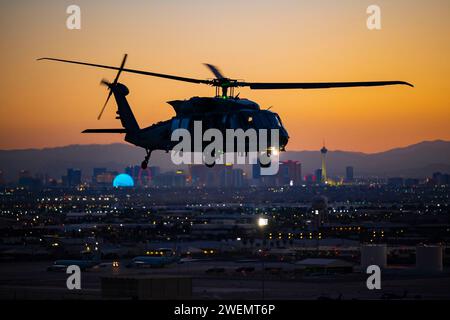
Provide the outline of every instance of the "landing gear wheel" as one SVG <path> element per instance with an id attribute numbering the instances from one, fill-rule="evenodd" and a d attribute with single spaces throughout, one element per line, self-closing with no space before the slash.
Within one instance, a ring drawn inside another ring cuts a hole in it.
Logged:
<path id="1" fill-rule="evenodd" d="M 210 164 L 205 163 L 205 166 L 209 168 L 211 168 L 215 166 L 215 162 L 214 162 Z"/>
<path id="2" fill-rule="evenodd" d="M 271 161 L 268 162 L 270 163 L 264 164 L 260 162 L 260 166 L 263 168 L 269 168 L 271 165 Z"/>
<path id="3" fill-rule="evenodd" d="M 265 164 L 261 161 L 262 155 L 259 156 L 259 161 L 260 167 L 265 168 L 269 168 L 271 165 L 271 161 L 269 161 L 269 162 Z M 271 151 L 269 151 L 271 150 L 267 151 L 265 156 L 270 158 L 271 156 Z"/>
<path id="4" fill-rule="evenodd" d="M 142 170 L 146 170 L 148 166 L 149 159 L 150 159 L 151 152 L 152 151 L 147 149 L 146 152 L 147 153 L 144 159 L 141 164 L 141 166 Z"/>
<path id="5" fill-rule="evenodd" d="M 215 166 L 215 159 L 213 162 L 209 164 L 205 162 L 205 166 L 209 168 L 211 168 Z M 214 158 L 216 158 L 216 152 L 214 149 L 211 155 Z"/>

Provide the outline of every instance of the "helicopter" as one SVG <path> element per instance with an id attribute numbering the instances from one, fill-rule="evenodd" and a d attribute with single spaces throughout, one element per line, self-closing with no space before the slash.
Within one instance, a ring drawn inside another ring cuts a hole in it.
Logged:
<path id="1" fill-rule="evenodd" d="M 269 110 L 261 109 L 257 103 L 248 99 L 238 97 L 239 93 L 235 95 L 235 88 L 242 87 L 248 87 L 254 90 L 311 89 L 405 85 L 413 87 L 410 83 L 403 81 L 376 81 L 354 82 L 285 83 L 257 82 L 246 82 L 226 77 L 215 65 L 205 64 L 215 77 L 211 79 L 199 79 L 125 68 L 128 55 L 125 54 L 119 67 L 78 61 L 47 57 L 36 59 L 61 62 L 114 70 L 118 71 L 113 81 L 102 80 L 101 84 L 107 86 L 109 92 L 106 100 L 98 116 L 99 121 L 113 93 L 117 104 L 117 117 L 121 122 L 123 128 L 111 129 L 86 129 L 81 133 L 116 133 L 125 134 L 124 140 L 136 146 L 144 148 L 146 152 L 145 157 L 141 164 L 142 170 L 147 168 L 152 151 L 161 150 L 168 152 L 173 149 L 177 143 L 171 140 L 171 134 L 178 129 L 185 129 L 193 133 L 194 122 L 201 121 L 204 125 L 203 130 L 214 128 L 224 132 L 228 129 L 279 130 L 278 141 L 268 140 L 265 144 L 268 156 L 272 152 L 284 151 L 289 139 L 289 135 L 278 114 Z M 215 88 L 215 95 L 211 97 L 192 97 L 187 100 L 178 100 L 168 101 L 175 111 L 176 115 L 170 119 L 153 124 L 145 128 L 140 128 L 126 97 L 129 93 L 129 89 L 123 84 L 118 82 L 120 76 L 122 72 L 144 75 L 191 83 L 208 85 Z M 216 163 L 205 163 L 210 167 Z M 247 145 L 244 150 L 248 151 Z"/>

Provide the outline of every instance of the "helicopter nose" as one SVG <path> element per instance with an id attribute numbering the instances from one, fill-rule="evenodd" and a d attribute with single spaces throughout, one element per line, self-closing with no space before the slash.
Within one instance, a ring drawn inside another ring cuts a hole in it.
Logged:
<path id="1" fill-rule="evenodd" d="M 289 139 L 289 136 L 286 134 L 288 133 L 282 132 L 280 136 L 279 143 L 280 141 L 280 150 L 283 150 L 284 151 Z"/>

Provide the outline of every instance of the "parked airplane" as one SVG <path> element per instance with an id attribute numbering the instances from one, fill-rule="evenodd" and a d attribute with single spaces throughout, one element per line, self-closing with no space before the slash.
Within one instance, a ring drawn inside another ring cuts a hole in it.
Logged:
<path id="1" fill-rule="evenodd" d="M 128 268 L 135 267 L 148 267 L 159 268 L 167 266 L 176 263 L 180 262 L 180 257 L 176 253 L 176 252 L 171 249 L 163 248 L 159 248 L 155 252 L 151 251 L 152 255 L 140 256 L 133 258 L 131 262 L 127 266 Z"/>
<path id="2" fill-rule="evenodd" d="M 72 259 L 56 260 L 52 265 L 47 268 L 47 271 L 64 271 L 66 270 L 68 266 L 75 265 L 79 267 L 82 271 L 88 269 L 92 268 L 102 263 L 99 256 L 97 255 L 86 255 L 81 259 Z"/>

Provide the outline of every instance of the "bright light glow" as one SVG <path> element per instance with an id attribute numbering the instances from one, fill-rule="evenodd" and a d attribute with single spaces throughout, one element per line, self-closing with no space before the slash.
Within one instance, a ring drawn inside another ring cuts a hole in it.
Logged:
<path id="1" fill-rule="evenodd" d="M 265 218 L 260 217 L 258 220 L 258 225 L 259 227 L 263 227 L 268 225 L 268 220 L 269 219 Z"/>
<path id="2" fill-rule="evenodd" d="M 277 148 L 273 147 L 271 147 L 270 150 L 272 155 L 274 156 L 278 156 L 279 154 L 279 150 Z"/>

